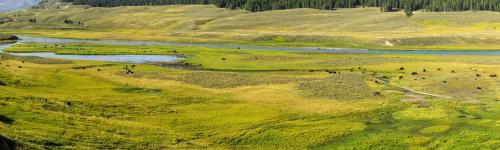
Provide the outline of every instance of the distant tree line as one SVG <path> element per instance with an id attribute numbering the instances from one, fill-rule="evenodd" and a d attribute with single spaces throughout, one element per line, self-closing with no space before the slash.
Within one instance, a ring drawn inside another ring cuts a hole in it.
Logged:
<path id="1" fill-rule="evenodd" d="M 95 7 L 135 6 L 158 5 L 189 5 L 193 4 L 204 5 L 212 4 L 222 8 L 237 9 L 243 9 L 254 12 L 260 11 L 286 9 L 299 8 L 306 8 L 325 9 L 329 10 L 339 8 L 372 7 L 379 7 L 385 12 L 403 9 L 410 16 L 412 11 L 422 9 L 426 11 L 460 11 L 477 10 L 500 11 L 500 0 L 62 0 L 66 2 L 72 2 L 76 5 L 89 5 Z"/>

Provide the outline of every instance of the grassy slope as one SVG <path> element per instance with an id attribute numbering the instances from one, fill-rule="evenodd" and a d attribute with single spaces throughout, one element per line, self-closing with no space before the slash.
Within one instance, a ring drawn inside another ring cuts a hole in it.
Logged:
<path id="1" fill-rule="evenodd" d="M 125 74 L 123 67 L 127 64 L 86 61 L 65 61 L 36 58 L 2 56 L 0 68 L 0 79 L 8 86 L 0 86 L 0 99 L 1 111 L 0 134 L 16 141 L 24 148 L 149 148 L 188 147 L 273 149 L 277 147 L 284 148 L 359 148 L 363 149 L 384 148 L 466 148 L 470 149 L 489 148 L 498 148 L 499 118 L 496 114 L 500 113 L 498 79 L 487 77 L 491 74 L 500 74 L 498 57 L 494 56 L 362 55 L 311 53 L 290 53 L 275 51 L 263 51 L 182 47 L 134 46 L 99 45 L 45 45 L 25 44 L 8 50 L 17 52 L 42 51 L 54 51 L 60 53 L 82 53 L 74 47 L 85 49 L 84 54 L 106 54 L 149 53 L 172 54 L 171 50 L 176 49 L 178 55 L 190 55 L 186 62 L 195 65 L 201 65 L 201 70 L 185 70 L 169 69 L 151 65 L 136 65 L 134 74 Z M 420 91 L 452 96 L 450 99 L 423 97 L 403 92 L 395 87 L 375 83 L 373 79 L 390 81 Z M 340 70 L 342 74 L 329 74 L 318 69 Z M 372 95 L 376 91 L 381 91 L 381 96 Z M 414 71 L 419 73 L 415 77 L 409 74 Z M 398 71 L 399 67 L 405 67 L 405 71 Z M 39 50 L 47 46 L 47 50 Z"/>
<path id="2" fill-rule="evenodd" d="M 423 12 L 415 12 L 416 15 L 411 18 L 406 18 L 403 12 L 393 12 L 389 13 L 379 12 L 377 8 L 340 9 L 335 11 L 307 9 L 298 9 L 270 11 L 251 13 L 240 10 L 228 10 L 217 8 L 213 6 L 174 6 L 140 7 L 90 8 L 83 6 L 65 6 L 60 9 L 33 9 L 2 15 L 13 17 L 14 14 L 21 14 L 20 18 L 15 16 L 15 22 L 0 25 L 4 32 L 59 37 L 101 39 L 150 40 L 161 40 L 179 42 L 241 43 L 247 44 L 283 46 L 314 46 L 356 48 L 385 49 L 456 49 L 483 50 L 500 49 L 500 40 L 498 39 L 500 18 L 497 12 L 447 12 L 443 13 Z M 63 23 L 66 18 L 75 21 L 81 21 L 85 25 L 69 25 Z M 88 30 L 49 30 L 45 28 L 84 28 Z M 37 23 L 27 23 L 28 18 L 37 18 Z M 393 43 L 395 47 L 382 46 L 387 41 Z"/>

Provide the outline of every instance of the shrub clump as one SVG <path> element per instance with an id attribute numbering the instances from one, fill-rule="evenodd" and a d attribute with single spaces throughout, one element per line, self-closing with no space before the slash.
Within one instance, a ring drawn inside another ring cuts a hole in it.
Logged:
<path id="1" fill-rule="evenodd" d="M 298 84 L 298 88 L 308 95 L 319 97 L 323 97 L 335 99 L 340 100 L 344 100 L 359 99 L 371 96 L 373 96 L 374 91 L 371 90 L 365 80 L 365 76 L 361 74 L 339 74 L 341 75 L 336 75 L 325 78 L 305 81 Z"/>
<path id="2" fill-rule="evenodd" d="M 186 83 L 197 85 L 204 87 L 215 88 L 232 88 L 240 86 L 251 86 L 265 84 L 282 84 L 298 80 L 290 77 L 279 76 L 281 77 L 270 76 L 258 75 L 243 73 L 221 72 L 200 71 L 196 71 L 183 75 L 176 79 L 182 81 Z"/>
<path id="3" fill-rule="evenodd" d="M 433 126 L 425 128 L 419 131 L 420 133 L 427 134 L 437 134 L 447 132 L 449 129 L 450 131 L 450 126 L 446 125 L 436 125 L 438 126 Z"/>

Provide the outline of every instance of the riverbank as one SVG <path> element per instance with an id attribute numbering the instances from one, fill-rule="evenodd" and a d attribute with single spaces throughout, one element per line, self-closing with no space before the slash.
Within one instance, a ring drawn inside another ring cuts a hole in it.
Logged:
<path id="1" fill-rule="evenodd" d="M 8 40 L 12 41 L 14 40 L 18 40 L 20 39 L 16 36 L 12 35 L 0 35 L 0 41 Z"/>
<path id="2" fill-rule="evenodd" d="M 69 30 L 28 29 L 24 30 L 0 31 L 6 33 L 37 37 L 65 38 L 70 39 L 103 40 L 139 41 L 160 42 L 168 42 L 172 43 L 185 44 L 189 43 L 194 44 L 234 45 L 253 46 L 263 46 L 281 48 L 302 48 L 343 49 L 381 50 L 401 50 L 416 51 L 420 50 L 435 51 L 453 51 L 457 50 L 462 51 L 496 51 L 500 50 L 500 44 L 498 44 L 492 39 L 482 39 L 486 41 L 474 39 L 468 39 L 479 43 L 456 43 L 454 42 L 446 44 L 420 45 L 396 45 L 388 41 L 378 41 L 381 43 L 372 43 L 375 41 L 366 41 L 366 39 L 357 39 L 337 37 L 289 37 L 273 36 L 277 39 L 262 37 L 265 40 L 247 40 L 211 38 L 202 35 L 188 36 L 171 36 L 153 35 L 159 32 L 155 30 L 147 31 L 142 31 L 137 35 L 138 31 L 122 30 L 111 30 L 107 31 L 97 30 L 77 30 L 79 31 Z M 426 41 L 439 40 L 443 40 L 443 38 L 432 38 L 426 39 Z M 445 41 L 454 40 L 459 40 L 452 37 L 444 38 Z M 418 41 L 422 39 L 410 39 Z M 195 37 L 197 36 L 204 36 L 202 37 Z"/>
<path id="3" fill-rule="evenodd" d="M 53 38 L 42 37 L 18 36 L 23 39 L 17 44 L 11 45 L 13 47 L 3 48 L 6 52 L 11 52 L 27 56 L 48 56 L 47 52 L 54 53 L 49 56 L 53 58 L 64 57 L 69 57 L 64 55 L 142 55 L 145 57 L 154 57 L 164 55 L 174 55 L 180 57 L 184 57 L 185 54 L 177 53 L 176 49 L 190 50 L 195 53 L 201 51 L 229 51 L 233 50 L 254 51 L 276 51 L 302 53 L 331 53 L 374 54 L 414 55 L 438 55 L 442 56 L 447 55 L 500 55 L 500 51 L 488 50 L 476 50 L 472 51 L 448 50 L 371 50 L 349 49 L 333 49 L 298 47 L 281 47 L 259 46 L 240 45 L 218 44 L 176 43 L 152 41 L 131 41 L 109 40 L 101 40 Z M 140 51 L 126 51 L 125 49 L 136 47 L 143 50 L 142 46 L 148 46 L 152 49 Z M 169 51 L 165 51 L 165 49 L 170 49 Z M 99 48 L 98 51 L 94 49 Z"/>
<path id="4" fill-rule="evenodd" d="M 20 39 L 16 36 L 12 35 L 4 35 L 0 34 L 0 44 L 8 43 L 12 43 L 18 40 Z"/>
<path id="5" fill-rule="evenodd" d="M 164 6 L 132 7 L 98 8 L 88 8 L 81 6 L 70 6 L 59 9 L 31 9 L 23 12 L 17 21 L 2 24 L 0 27 L 4 33 L 63 38 L 131 40 L 136 41 L 165 41 L 179 43 L 200 43 L 289 47 L 351 48 L 356 49 L 389 50 L 500 50 L 500 45 L 498 25 L 494 23 L 499 21 L 496 12 L 446 12 L 438 13 L 417 11 L 412 18 L 406 18 L 402 12 L 384 13 L 375 8 L 363 8 L 331 10 L 297 9 L 271 11 L 251 13 L 243 11 L 222 9 L 211 6 L 191 6 Z M 64 18 L 70 18 L 84 24 L 64 24 Z M 25 22 L 30 18 L 37 17 L 37 23 Z M 52 20 L 54 14 L 66 14 Z M 129 16 L 119 15 L 124 12 L 128 12 Z"/>

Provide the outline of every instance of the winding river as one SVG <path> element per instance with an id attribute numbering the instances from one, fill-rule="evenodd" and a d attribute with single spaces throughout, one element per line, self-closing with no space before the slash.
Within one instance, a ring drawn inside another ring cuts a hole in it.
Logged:
<path id="1" fill-rule="evenodd" d="M 183 58 L 171 55 L 69 55 L 65 54 L 63 55 L 52 52 L 34 52 L 30 53 L 7 53 L 12 55 L 21 56 L 35 56 L 49 58 L 69 59 L 80 60 L 84 60 L 105 61 L 114 62 L 137 63 L 165 62 L 174 62 Z M 114 42 L 110 41 L 108 43 L 101 41 L 79 40 L 60 39 L 54 38 L 35 38 L 23 36 L 19 36 L 22 40 L 15 43 L 4 44 L 0 44 L 0 53 L 6 53 L 2 50 L 10 47 L 14 45 L 25 43 L 34 43 L 32 42 L 39 43 L 92 43 L 113 44 L 127 43 L 130 44 L 135 42 Z"/>
<path id="2" fill-rule="evenodd" d="M 105 44 L 128 45 L 154 45 L 177 46 L 194 46 L 198 47 L 221 48 L 247 49 L 260 50 L 292 51 L 305 52 L 320 52 L 343 53 L 381 54 L 403 54 L 410 55 L 414 54 L 433 55 L 500 55 L 500 51 L 439 51 L 417 50 L 406 51 L 402 50 L 369 50 L 347 49 L 330 49 L 308 48 L 283 48 L 259 46 L 237 45 L 206 44 L 184 44 L 164 42 L 140 41 L 128 41 L 106 40 L 93 40 L 75 39 L 53 38 L 40 37 L 18 36 L 21 40 L 15 43 L 6 44 L 0 45 L 0 53 L 4 49 L 17 44 L 26 43 L 86 43 Z M 33 53 L 8 53 L 12 55 L 23 56 L 36 56 L 50 58 L 72 59 L 83 60 L 109 61 L 114 62 L 140 63 L 159 62 L 174 62 L 183 58 L 171 55 L 61 55 L 50 52 L 35 52 Z"/>

